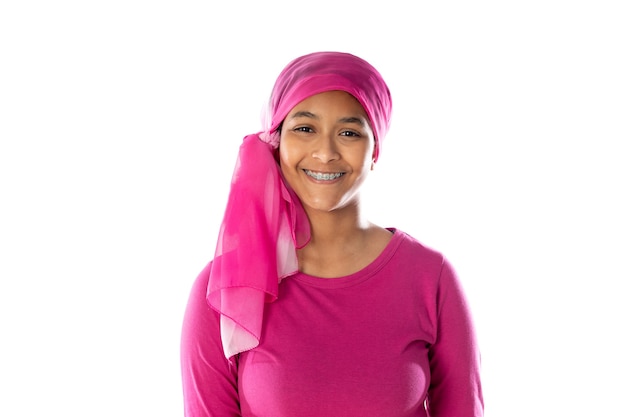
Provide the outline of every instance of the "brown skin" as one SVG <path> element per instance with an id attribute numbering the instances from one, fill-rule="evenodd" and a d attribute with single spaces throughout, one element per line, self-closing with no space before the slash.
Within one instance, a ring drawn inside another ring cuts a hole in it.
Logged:
<path id="1" fill-rule="evenodd" d="M 373 166 L 374 138 L 366 113 L 358 101 L 348 93 L 340 91 L 331 91 L 312 96 L 297 104 L 286 117 L 282 125 L 279 153 L 281 169 L 286 180 L 300 198 L 311 223 L 311 240 L 304 248 L 298 251 L 300 270 L 310 275 L 325 278 L 341 277 L 358 271 L 373 261 L 385 247 L 391 238 L 391 232 L 370 222 L 363 217 L 360 190 Z M 308 170 L 319 176 L 326 173 L 326 177 L 314 178 L 307 174 Z"/>

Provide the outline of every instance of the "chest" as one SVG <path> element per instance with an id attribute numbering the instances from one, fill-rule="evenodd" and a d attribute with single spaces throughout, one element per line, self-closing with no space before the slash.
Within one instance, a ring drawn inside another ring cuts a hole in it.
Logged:
<path id="1" fill-rule="evenodd" d="M 241 355 L 239 365 L 239 391 L 243 415 L 266 416 L 314 416 L 331 415 L 336 417 L 361 415 L 390 416 L 424 416 L 423 404 L 430 379 L 428 356 L 429 334 L 418 319 L 419 308 L 413 299 L 399 300 L 395 297 L 372 293 L 371 289 L 348 289 L 332 291 L 319 291 L 295 286 L 268 310 L 264 326 L 263 343 L 257 348 Z"/>

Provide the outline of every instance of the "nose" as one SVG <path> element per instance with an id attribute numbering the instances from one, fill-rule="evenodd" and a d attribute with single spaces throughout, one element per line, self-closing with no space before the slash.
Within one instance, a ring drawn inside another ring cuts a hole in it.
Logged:
<path id="1" fill-rule="evenodd" d="M 324 163 L 327 163 L 339 159 L 340 157 L 336 144 L 335 139 L 330 135 L 324 135 L 319 137 L 319 139 L 315 141 L 315 144 L 313 149 L 312 156 L 317 159 Z"/>

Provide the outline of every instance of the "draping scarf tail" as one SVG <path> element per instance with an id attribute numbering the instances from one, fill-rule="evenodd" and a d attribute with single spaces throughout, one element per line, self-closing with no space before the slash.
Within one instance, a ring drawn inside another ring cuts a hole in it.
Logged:
<path id="1" fill-rule="evenodd" d="M 220 324 L 221 338 L 225 356 L 229 359 L 239 353 L 255 348 L 261 342 L 263 315 L 266 303 L 273 302 L 278 296 L 278 285 L 281 280 L 298 272 L 296 249 L 305 246 L 310 237 L 310 228 L 306 214 L 297 196 L 285 183 L 275 156 L 275 144 L 262 141 L 258 134 L 245 136 L 239 151 L 238 159 L 232 179 L 230 192 L 216 247 L 215 255 L 210 270 L 206 297 L 209 305 L 220 313 Z"/>

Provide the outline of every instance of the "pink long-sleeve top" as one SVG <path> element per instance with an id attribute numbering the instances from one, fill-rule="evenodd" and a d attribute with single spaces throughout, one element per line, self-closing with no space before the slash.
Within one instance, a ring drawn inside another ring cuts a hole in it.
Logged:
<path id="1" fill-rule="evenodd" d="M 469 307 L 461 285 L 449 263 L 441 254 L 424 246 L 406 233 L 392 229 L 395 233 L 392 240 L 376 260 L 359 272 L 340 278 L 326 279 L 299 273 L 280 282 L 278 301 L 268 304 L 263 321 L 263 333 L 259 347 L 237 355 L 231 362 L 225 358 L 220 341 L 219 315 L 206 304 L 206 292 L 209 266 L 199 275 L 192 288 L 183 324 L 181 349 L 182 375 L 185 413 L 187 417 L 225 416 L 262 417 L 478 417 L 483 415 L 483 403 L 480 375 L 480 357 Z"/>

